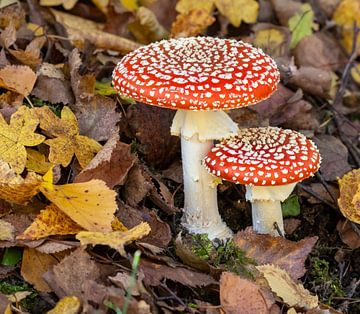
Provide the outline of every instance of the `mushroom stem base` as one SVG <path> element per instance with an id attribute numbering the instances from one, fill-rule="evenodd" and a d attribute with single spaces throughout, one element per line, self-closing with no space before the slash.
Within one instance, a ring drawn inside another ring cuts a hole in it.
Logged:
<path id="1" fill-rule="evenodd" d="M 275 236 L 284 235 L 284 230 L 282 212 L 281 205 L 280 201 L 256 200 L 252 200 L 252 218 L 253 228 L 257 233 L 264 234 L 269 234 Z M 275 223 L 276 223 L 281 234 L 280 235 L 278 231 L 275 227 Z"/>
<path id="2" fill-rule="evenodd" d="M 217 188 L 214 182 L 214 177 L 208 173 L 202 164 L 202 160 L 207 154 L 213 146 L 213 141 L 199 141 L 196 134 L 191 139 L 185 139 L 182 135 L 181 142 L 185 199 L 183 221 L 183 225 L 191 233 L 199 234 L 206 233 L 211 241 L 216 238 L 225 240 L 232 237 L 232 232 L 223 221 L 218 211 L 217 198 Z"/>

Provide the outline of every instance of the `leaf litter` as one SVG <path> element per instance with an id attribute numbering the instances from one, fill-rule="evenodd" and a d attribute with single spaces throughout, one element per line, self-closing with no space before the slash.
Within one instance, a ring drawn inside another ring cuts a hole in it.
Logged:
<path id="1" fill-rule="evenodd" d="M 0 9 L 0 88 L 0 145 L 0 256 L 3 261 L 10 253 L 4 248 L 21 247 L 22 262 L 10 269 L 0 265 L 1 277 L 10 288 L 15 275 L 35 287 L 7 293 L 0 283 L 0 297 L 6 293 L 4 310 L 37 313 L 77 313 L 118 311 L 128 307 L 128 313 L 180 312 L 280 313 L 280 309 L 292 313 L 336 313 L 333 308 L 350 313 L 358 311 L 359 268 L 358 263 L 359 232 L 358 221 L 360 199 L 357 170 L 360 166 L 357 107 L 359 95 L 358 55 L 359 25 L 359 0 L 305 2 L 280 0 L 262 1 L 223 0 L 201 1 L 177 0 L 67 1 L 31 1 L 5 2 Z M 226 184 L 219 187 L 219 207 L 224 220 L 234 228 L 235 238 L 228 243 L 212 243 L 203 236 L 189 236 L 180 228 L 183 194 L 179 138 L 171 136 L 169 130 L 175 112 L 143 105 L 116 95 L 109 84 L 114 66 L 127 53 L 142 45 L 165 38 L 202 35 L 242 39 L 260 48 L 275 58 L 281 73 L 281 84 L 270 99 L 246 109 L 233 110 L 230 115 L 241 127 L 273 125 L 301 131 L 317 143 L 323 158 L 320 174 L 300 184 L 296 191 L 296 218 L 286 219 L 286 239 L 255 234 L 249 227 L 251 220 L 242 187 Z M 136 249 L 142 253 L 137 270 L 133 268 Z M 26 301 L 36 299 L 45 305 L 41 309 Z M 317 265 L 330 265 L 326 276 Z M 317 299 L 332 306 L 325 308 Z M 134 280 L 135 288 L 129 291 Z"/>

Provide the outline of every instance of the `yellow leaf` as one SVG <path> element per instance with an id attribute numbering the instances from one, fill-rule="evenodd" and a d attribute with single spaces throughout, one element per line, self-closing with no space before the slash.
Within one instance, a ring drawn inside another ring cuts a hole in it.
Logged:
<path id="1" fill-rule="evenodd" d="M 274 57 L 282 55 L 286 49 L 286 34 L 279 29 L 275 28 L 266 28 L 264 29 L 260 29 L 255 31 L 254 47 L 255 46 L 260 48 Z"/>
<path id="2" fill-rule="evenodd" d="M 344 46 L 346 50 L 350 53 L 352 49 L 353 40 L 354 34 L 353 29 L 354 31 L 354 23 L 355 21 L 358 27 L 360 24 L 360 0 L 342 0 L 337 7 L 333 15 L 333 19 L 338 26 L 340 26 L 342 37 L 343 46 Z M 358 43 L 360 39 L 360 34 L 357 39 Z M 360 48 L 359 46 L 358 53 L 360 52 Z"/>
<path id="3" fill-rule="evenodd" d="M 143 222 L 138 225 L 127 231 L 114 231 L 106 234 L 99 232 L 88 232 L 84 231 L 80 232 L 76 235 L 76 239 L 78 239 L 83 246 L 88 244 L 95 245 L 107 245 L 116 250 L 121 254 L 125 256 L 124 245 L 132 241 L 137 240 L 150 233 L 151 229 L 147 222 Z"/>
<path id="4" fill-rule="evenodd" d="M 264 265 L 255 267 L 261 272 L 267 281 L 272 291 L 279 297 L 289 306 L 294 306 L 302 308 L 309 310 L 318 307 L 318 297 L 311 295 L 309 291 L 304 288 L 302 284 L 298 284 L 294 282 L 287 272 L 273 265 Z"/>
<path id="5" fill-rule="evenodd" d="M 107 9 L 109 2 L 109 0 L 92 0 L 92 1 L 98 9 L 99 9 L 104 13 L 106 14 L 108 10 Z"/>
<path id="6" fill-rule="evenodd" d="M 44 141 L 45 137 L 39 134 L 35 133 L 39 121 L 32 110 L 22 105 L 11 117 L 9 126 L 1 114 L 0 117 L 0 159 L 10 164 L 10 166 L 14 169 L 16 173 L 22 173 L 25 167 L 27 155 L 25 146 L 34 146 L 38 145 Z"/>
<path id="7" fill-rule="evenodd" d="M 43 6 L 57 6 L 62 5 L 66 10 L 70 10 L 74 7 L 78 0 L 40 0 L 40 5 Z"/>
<path id="8" fill-rule="evenodd" d="M 52 269 L 52 267 L 58 263 L 58 260 L 54 257 L 50 255 L 40 252 L 35 249 L 29 248 L 25 248 L 23 252 L 22 262 L 21 269 L 21 274 L 27 282 L 35 286 L 38 291 L 45 292 L 51 292 L 52 290 L 44 280 L 42 276 L 48 271 Z"/>
<path id="9" fill-rule="evenodd" d="M 256 21 L 259 9 L 259 4 L 254 0 L 213 0 L 217 8 L 221 14 L 228 18 L 231 24 L 236 27 L 239 27 L 242 21 L 246 23 L 255 23 Z"/>
<path id="10" fill-rule="evenodd" d="M 64 314 L 62 313 L 71 314 L 75 314 L 79 313 L 81 305 L 80 299 L 75 296 L 66 296 L 59 301 L 53 309 L 47 312 L 47 314 Z"/>
<path id="11" fill-rule="evenodd" d="M 15 229 L 13 225 L 3 220 L 0 220 L 0 241 L 10 241 L 14 240 L 14 235 Z"/>
<path id="12" fill-rule="evenodd" d="M 215 22 L 215 18 L 205 9 L 195 9 L 177 16 L 175 21 L 172 25 L 171 33 L 171 37 L 186 37 L 195 36 L 200 34 L 206 30 L 208 26 L 209 26 Z"/>
<path id="13" fill-rule="evenodd" d="M 29 172 L 25 178 L 25 179 L 15 173 L 13 169 L 10 168 L 8 164 L 0 160 L 0 198 L 4 200 L 18 204 L 24 204 L 37 194 L 42 183 L 42 178 L 33 172 Z"/>
<path id="14" fill-rule="evenodd" d="M 338 180 L 340 189 L 340 196 L 338 202 L 340 210 L 345 217 L 351 221 L 356 223 L 360 223 L 360 169 L 355 169 L 345 174 L 342 178 Z"/>
<path id="15" fill-rule="evenodd" d="M 61 185 L 53 185 L 49 182 L 44 182 L 40 189 L 43 194 L 61 210 L 75 222 L 86 230 L 104 232 L 108 232 L 112 231 L 111 223 L 114 217 L 113 215 L 117 208 L 117 205 L 115 199 L 116 195 L 115 191 L 109 189 L 103 181 L 99 180 L 92 180 L 84 183 L 76 183 Z"/>
<path id="16" fill-rule="evenodd" d="M 0 87 L 7 89 L 20 94 L 24 96 L 28 96 L 32 90 L 36 80 L 36 74 L 32 71 L 30 67 L 26 66 L 8 65 L 0 70 Z"/>
<path id="17" fill-rule="evenodd" d="M 62 211 L 54 204 L 50 204 L 43 210 L 39 214 L 32 223 L 21 235 L 17 236 L 17 239 L 26 240 L 35 240 L 43 238 L 54 235 L 66 235 L 75 234 L 83 230 L 81 227 L 72 220 Z"/>
<path id="18" fill-rule="evenodd" d="M 352 78 L 356 81 L 356 83 L 360 85 L 360 63 L 355 63 L 355 65 L 353 66 L 351 70 L 351 74 Z"/>
<path id="19" fill-rule="evenodd" d="M 40 128 L 44 130 L 47 135 L 52 138 L 45 141 L 45 144 L 49 145 L 50 147 L 49 159 L 51 163 L 60 164 L 65 167 L 69 165 L 74 154 L 77 158 L 82 168 L 86 167 L 93 157 L 102 147 L 98 142 L 85 136 L 80 135 L 77 120 L 72 111 L 67 107 L 62 108 L 61 119 L 56 116 L 48 107 L 43 107 L 39 108 L 35 108 L 40 121 Z"/>
<path id="20" fill-rule="evenodd" d="M 122 222 L 116 217 L 115 217 L 112 222 L 111 224 L 113 232 L 114 231 L 128 231 L 128 228 L 124 226 Z"/>
<path id="21" fill-rule="evenodd" d="M 4 314 L 12 314 L 11 305 L 11 303 L 9 303 L 6 307 L 5 312 L 4 310 Z"/>
<path id="22" fill-rule="evenodd" d="M 176 5 L 176 11 L 182 14 L 186 14 L 195 9 L 202 9 L 206 10 L 210 14 L 214 8 L 213 0 L 196 0 L 198 1 L 190 0 L 179 0 Z"/>
<path id="23" fill-rule="evenodd" d="M 134 11 L 138 9 L 138 7 L 137 0 L 120 0 L 121 4 L 128 10 L 130 11 Z"/>
<path id="24" fill-rule="evenodd" d="M 52 165 L 52 164 L 46 161 L 46 156 L 39 152 L 39 151 L 32 149 L 28 148 L 26 149 L 27 155 L 26 168 L 37 173 L 44 174 L 49 170 Z"/>

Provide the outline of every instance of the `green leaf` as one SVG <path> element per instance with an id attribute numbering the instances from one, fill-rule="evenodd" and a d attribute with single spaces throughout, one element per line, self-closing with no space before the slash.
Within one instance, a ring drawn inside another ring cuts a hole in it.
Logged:
<path id="1" fill-rule="evenodd" d="M 314 25 L 314 13 L 309 3 L 307 3 L 302 5 L 301 12 L 297 13 L 289 19 L 288 23 L 290 31 L 292 35 L 290 46 L 291 49 L 295 48 L 298 43 L 305 37 L 310 35 L 313 33 L 312 29 Z"/>
<path id="2" fill-rule="evenodd" d="M 101 81 L 96 81 L 95 86 L 95 91 L 96 93 L 104 96 L 108 96 L 117 94 L 117 92 L 111 85 L 111 81 L 99 82 Z"/>
<path id="3" fill-rule="evenodd" d="M 288 198 L 281 204 L 282 208 L 283 217 L 291 217 L 298 216 L 300 213 L 300 206 L 298 198 L 298 196 L 294 194 Z"/>
<path id="4" fill-rule="evenodd" d="M 1 261 L 1 265 L 6 266 L 15 266 L 22 258 L 22 251 L 20 248 L 14 247 L 10 247 L 12 248 L 6 248 L 3 256 Z"/>

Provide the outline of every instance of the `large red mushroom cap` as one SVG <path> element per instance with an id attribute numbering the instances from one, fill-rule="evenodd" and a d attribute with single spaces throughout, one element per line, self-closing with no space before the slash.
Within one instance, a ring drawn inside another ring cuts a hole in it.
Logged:
<path id="1" fill-rule="evenodd" d="M 301 181 L 311 176 L 317 171 L 320 166 L 321 158 L 319 152 L 314 143 L 303 135 L 295 131 L 273 127 L 257 128 L 241 129 L 237 135 L 224 140 L 213 148 L 204 159 L 205 166 L 209 172 L 223 179 L 237 183 L 256 186 L 283 185 Z"/>
<path id="2" fill-rule="evenodd" d="M 240 41 L 208 37 L 191 37 L 165 40 L 141 47 L 124 57 L 116 67 L 113 73 L 113 84 L 116 90 L 121 94 L 143 103 L 172 109 L 205 110 L 232 109 L 255 104 L 269 97 L 275 90 L 280 78 L 279 72 L 274 60 L 260 50 Z"/>

